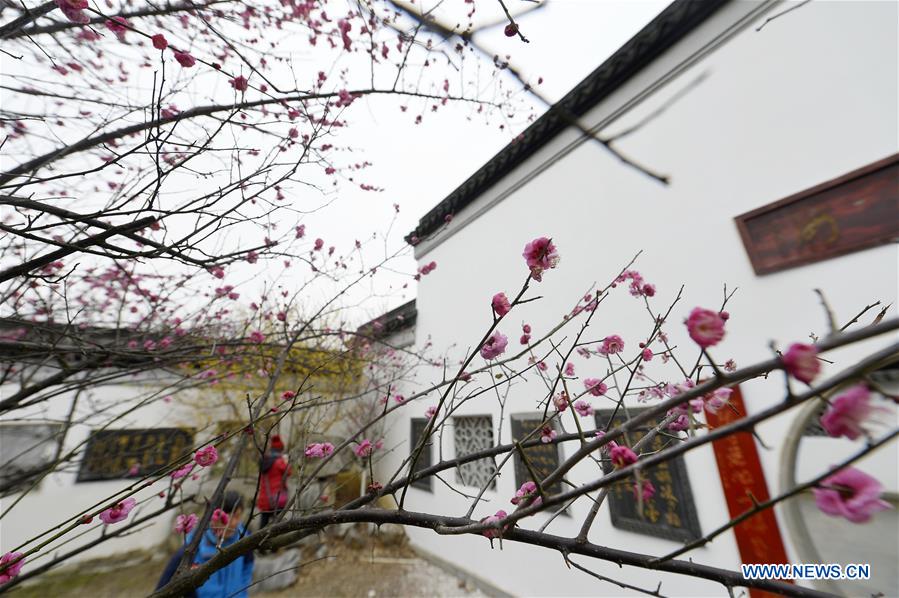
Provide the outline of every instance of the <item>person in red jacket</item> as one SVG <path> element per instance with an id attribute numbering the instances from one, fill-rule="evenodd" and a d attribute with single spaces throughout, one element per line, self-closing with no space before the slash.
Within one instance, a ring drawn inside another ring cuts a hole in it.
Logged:
<path id="1" fill-rule="evenodd" d="M 287 479 L 293 472 L 284 453 L 284 443 L 279 435 L 272 435 L 270 442 L 270 448 L 260 462 L 260 470 L 259 489 L 257 501 L 257 507 L 261 514 L 261 527 L 265 527 L 285 506 L 288 498 Z"/>

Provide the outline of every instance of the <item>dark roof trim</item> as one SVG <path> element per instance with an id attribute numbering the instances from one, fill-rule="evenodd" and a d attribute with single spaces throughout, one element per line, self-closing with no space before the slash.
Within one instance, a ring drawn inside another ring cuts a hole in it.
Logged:
<path id="1" fill-rule="evenodd" d="M 536 121 L 514 142 L 510 143 L 436 206 L 420 219 L 418 226 L 406 236 L 406 241 L 413 245 L 412 238 L 424 239 L 444 225 L 447 216 L 457 214 L 490 187 L 546 144 L 567 127 L 571 115 L 580 117 L 613 92 L 708 18 L 730 0 L 676 0 Z M 567 112 L 569 119 L 563 117 Z"/>
<path id="2" fill-rule="evenodd" d="M 367 337 L 374 338 L 383 338 L 407 328 L 414 326 L 416 322 L 417 316 L 416 301 L 414 299 L 364 324 L 357 329 L 357 334 Z"/>

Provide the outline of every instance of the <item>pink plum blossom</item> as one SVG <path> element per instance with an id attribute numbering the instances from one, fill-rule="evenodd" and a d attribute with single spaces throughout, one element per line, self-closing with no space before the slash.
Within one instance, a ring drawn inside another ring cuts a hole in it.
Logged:
<path id="1" fill-rule="evenodd" d="M 497 316 L 501 317 L 507 314 L 511 309 L 511 304 L 505 293 L 501 292 L 493 296 L 491 303 L 493 311 L 495 312 Z"/>
<path id="2" fill-rule="evenodd" d="M 594 414 L 594 408 L 587 401 L 583 400 L 579 400 L 575 402 L 573 407 L 576 412 L 582 417 L 586 417 L 590 416 Z"/>
<path id="3" fill-rule="evenodd" d="M 869 520 L 874 513 L 891 508 L 888 503 L 880 499 L 882 488 L 881 484 L 874 478 L 857 469 L 849 467 L 841 470 L 823 480 L 818 487 L 812 489 L 818 508 L 826 514 L 838 517 L 843 517 L 854 523 L 863 523 Z"/>
<path id="4" fill-rule="evenodd" d="M 486 360 L 494 359 L 504 353 L 508 342 L 508 338 L 498 331 L 494 331 L 486 341 L 480 350 L 481 356 Z"/>
<path id="5" fill-rule="evenodd" d="M 609 390 L 606 384 L 601 381 L 603 380 L 592 378 L 588 378 L 584 380 L 585 387 L 589 392 L 590 395 L 597 396 L 602 396 Z"/>
<path id="6" fill-rule="evenodd" d="M 127 519 L 127 516 L 136 505 L 136 501 L 132 496 L 119 502 L 111 508 L 105 510 L 99 514 L 99 518 L 107 525 L 117 523 Z"/>
<path id="7" fill-rule="evenodd" d="M 538 282 L 542 281 L 542 275 L 544 271 L 555 268 L 560 261 L 560 257 L 555 246 L 548 237 L 540 237 L 526 244 L 523 254 L 533 279 Z"/>
<path id="8" fill-rule="evenodd" d="M 227 512 L 220 508 L 216 508 L 212 515 L 212 521 L 219 524 L 223 525 L 227 525 L 230 518 Z"/>
<path id="9" fill-rule="evenodd" d="M 821 367 L 820 363 L 817 358 L 817 349 L 811 345 L 799 343 L 793 343 L 783 355 L 782 360 L 787 373 L 802 382 L 809 384 L 816 378 L 820 371 Z"/>
<path id="10" fill-rule="evenodd" d="M 728 403 L 730 396 L 733 392 L 733 388 L 720 388 L 713 391 L 705 397 L 705 408 L 712 413 L 716 413 Z"/>
<path id="11" fill-rule="evenodd" d="M 557 411 L 562 412 L 566 410 L 570 404 L 570 400 L 568 394 L 563 391 L 557 395 L 553 397 L 553 403 Z"/>
<path id="12" fill-rule="evenodd" d="M 637 462 L 638 458 L 636 454 L 633 450 L 626 446 L 616 444 L 610 449 L 609 454 L 610 458 L 615 467 L 620 469 Z"/>
<path id="13" fill-rule="evenodd" d="M 634 493 L 635 499 L 644 501 L 644 502 L 652 498 L 655 494 L 655 488 L 650 480 L 643 480 L 641 485 L 639 485 L 635 482 L 632 487 Z"/>
<path id="14" fill-rule="evenodd" d="M 156 34 L 151 37 L 152 44 L 154 48 L 160 50 L 164 50 L 168 46 L 168 42 L 164 35 L 160 34 Z"/>
<path id="15" fill-rule="evenodd" d="M 645 362 L 651 361 L 654 355 L 651 349 L 647 348 L 645 348 L 642 352 L 642 357 L 643 361 L 647 361 Z"/>
<path id="16" fill-rule="evenodd" d="M 128 20 L 120 16 L 116 16 L 109 19 L 105 22 L 106 28 L 117 36 L 120 41 L 124 41 L 126 32 L 127 33 L 129 24 Z"/>
<path id="17" fill-rule="evenodd" d="M 264 334 L 258 330 L 254 330 L 248 337 L 249 341 L 256 344 L 260 344 L 264 342 L 266 338 Z"/>
<path id="18" fill-rule="evenodd" d="M 218 459 L 218 454 L 216 448 L 212 444 L 196 451 L 194 455 L 194 461 L 202 467 L 208 467 L 214 464 Z"/>
<path id="19" fill-rule="evenodd" d="M 172 479 L 179 479 L 185 477 L 190 474 L 195 466 L 194 462 L 189 462 L 180 468 L 175 470 L 171 474 Z"/>
<path id="20" fill-rule="evenodd" d="M 835 437 L 845 436 L 851 440 L 855 440 L 864 433 L 863 423 L 871 414 L 874 409 L 870 404 L 871 395 L 867 385 L 860 384 L 851 387 L 833 401 L 830 406 L 820 419 L 822 427 L 830 436 Z"/>
<path id="21" fill-rule="evenodd" d="M 174 51 L 174 57 L 176 60 L 182 67 L 187 68 L 193 67 L 196 63 L 196 59 L 188 52 Z"/>
<path id="22" fill-rule="evenodd" d="M 531 481 L 527 481 L 521 485 L 521 487 L 516 491 L 516 495 L 509 501 L 516 506 L 521 503 L 525 503 L 528 499 L 537 496 L 529 506 L 536 506 L 542 504 L 542 498 L 537 495 L 537 486 L 535 482 Z"/>
<path id="23" fill-rule="evenodd" d="M 541 443 L 550 443 L 556 438 L 557 434 L 553 428 L 548 426 L 544 426 L 541 430 Z"/>
<path id="24" fill-rule="evenodd" d="M 196 514 L 182 514 L 177 516 L 176 521 L 175 530 L 176 532 L 186 534 L 192 530 L 196 525 L 198 518 Z"/>
<path id="25" fill-rule="evenodd" d="M 618 335 L 611 335 L 604 338 L 602 345 L 598 350 L 602 354 L 606 355 L 619 353 L 624 350 L 624 340 Z"/>
<path id="26" fill-rule="evenodd" d="M 433 406 L 429 406 L 425 412 L 425 418 L 430 419 L 431 419 L 436 415 L 438 411 L 438 407 L 435 405 L 431 405 Z"/>
<path id="27" fill-rule="evenodd" d="M 686 323 L 690 338 L 702 348 L 706 348 L 716 345 L 724 338 L 725 332 L 724 328 L 725 324 L 725 319 L 717 312 L 699 307 L 695 307 L 690 313 Z"/>
<path id="28" fill-rule="evenodd" d="M 363 458 L 370 457 L 375 450 L 380 450 L 383 446 L 383 441 L 379 439 L 376 443 L 372 443 L 369 439 L 363 439 L 357 446 L 353 448 L 353 451 L 358 457 Z"/>
<path id="29" fill-rule="evenodd" d="M 237 91 L 247 91 L 248 87 L 248 82 L 247 78 L 241 75 L 233 78 L 229 81 L 230 85 Z"/>
<path id="30" fill-rule="evenodd" d="M 573 363 L 567 363 L 564 369 L 564 374 L 567 376 L 571 377 L 575 375 L 575 368 Z"/>
<path id="31" fill-rule="evenodd" d="M 308 445 L 304 452 L 304 456 L 312 458 L 324 458 L 330 456 L 334 451 L 334 446 L 329 442 L 324 442 L 322 443 L 313 443 Z"/>
<path id="32" fill-rule="evenodd" d="M 24 564 L 23 554 L 19 552 L 7 552 L 0 557 L 0 585 L 4 584 L 8 582 L 19 575 Z"/>
<path id="33" fill-rule="evenodd" d="M 531 337 L 527 334 L 522 334 L 519 340 L 521 345 L 527 345 L 530 341 Z"/>
<path id="34" fill-rule="evenodd" d="M 90 6 L 87 0 L 55 0 L 57 5 L 63 13 L 70 21 L 81 24 L 86 24 L 90 22 L 90 17 L 83 11 Z"/>
<path id="35" fill-rule="evenodd" d="M 496 524 L 507 517 L 507 513 L 503 510 L 499 510 L 494 515 L 481 519 L 479 523 L 490 524 Z M 491 529 L 483 530 L 482 534 L 488 538 L 499 538 L 502 534 L 502 529 Z"/>

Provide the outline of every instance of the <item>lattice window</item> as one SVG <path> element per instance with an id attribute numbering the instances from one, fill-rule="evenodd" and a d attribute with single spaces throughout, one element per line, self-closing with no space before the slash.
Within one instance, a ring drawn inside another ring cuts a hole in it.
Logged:
<path id="1" fill-rule="evenodd" d="M 480 451 L 494 446 L 494 440 L 491 416 L 453 417 L 455 448 L 457 457 Z M 492 458 L 486 458 L 460 465 L 457 469 L 456 481 L 467 486 L 480 488 L 488 485 L 488 489 L 494 489 L 497 481 L 492 477 L 497 468 Z"/>
<path id="2" fill-rule="evenodd" d="M 0 496 L 27 489 L 44 475 L 52 464 L 58 445 L 58 435 L 62 427 L 60 424 L 47 423 L 35 424 L 12 424 L 2 423 L 0 427 Z"/>

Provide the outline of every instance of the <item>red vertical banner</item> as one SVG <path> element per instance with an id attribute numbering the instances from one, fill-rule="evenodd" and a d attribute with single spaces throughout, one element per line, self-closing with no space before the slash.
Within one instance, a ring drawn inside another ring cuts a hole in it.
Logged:
<path id="1" fill-rule="evenodd" d="M 730 516 L 734 519 L 754 507 L 753 498 L 758 502 L 768 501 L 770 497 L 754 438 L 750 432 L 739 432 L 712 442 L 714 452 Z M 788 564 L 788 560 L 774 511 L 770 508 L 753 515 L 733 528 L 741 558 L 742 564 Z M 746 417 L 746 409 L 739 387 L 735 386 L 730 397 L 730 406 L 726 406 L 715 413 L 705 410 L 706 420 L 712 430 Z M 766 598 L 774 595 L 759 589 L 750 589 L 751 598 Z"/>

